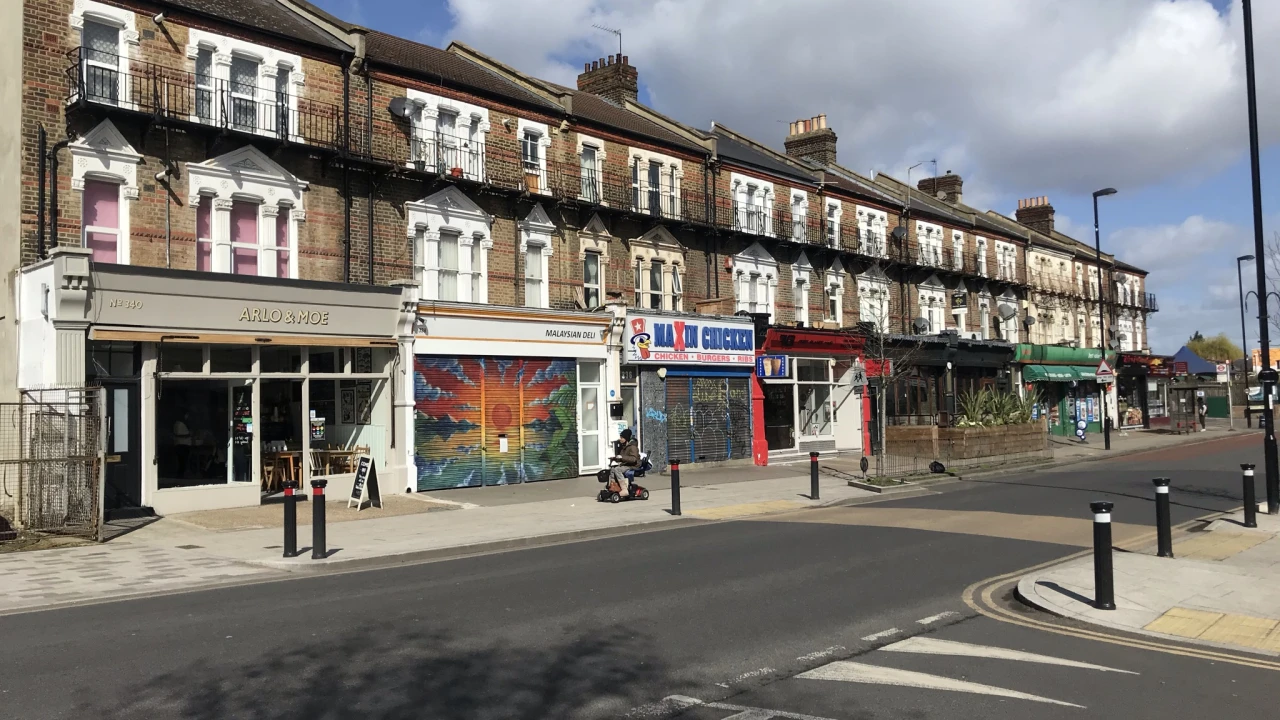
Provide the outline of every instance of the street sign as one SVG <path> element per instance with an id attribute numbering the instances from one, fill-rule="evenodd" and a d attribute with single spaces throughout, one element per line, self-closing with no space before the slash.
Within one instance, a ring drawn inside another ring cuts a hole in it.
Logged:
<path id="1" fill-rule="evenodd" d="M 756 358 L 756 368 L 757 376 L 763 378 L 783 378 L 788 377 L 789 371 L 788 369 L 787 356 L 783 355 L 763 355 Z"/>
<path id="2" fill-rule="evenodd" d="M 1104 358 L 1099 364 L 1095 372 L 1096 380 L 1102 383 L 1114 382 L 1115 376 L 1114 372 Z"/>
<path id="3" fill-rule="evenodd" d="M 856 366 L 851 369 L 852 373 L 851 377 L 850 384 L 856 387 L 865 387 L 867 384 L 867 380 L 866 369 L 861 366 Z"/>

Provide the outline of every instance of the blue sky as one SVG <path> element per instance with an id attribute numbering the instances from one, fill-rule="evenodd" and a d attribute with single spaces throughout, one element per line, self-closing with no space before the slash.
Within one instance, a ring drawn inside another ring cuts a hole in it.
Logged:
<path id="1" fill-rule="evenodd" d="M 788 121 L 825 112 L 840 137 L 841 162 L 861 172 L 884 171 L 905 177 L 905 167 L 929 158 L 964 177 L 967 203 L 1011 214 L 1020 197 L 1049 195 L 1062 230 L 1092 243 L 1091 190 L 1112 185 L 1121 192 L 1101 202 L 1103 249 L 1150 271 L 1148 291 L 1156 293 L 1162 310 L 1149 320 L 1152 351 L 1172 354 L 1193 331 L 1224 332 L 1240 342 L 1234 257 L 1252 250 L 1253 239 L 1239 7 L 1235 0 L 917 0 L 886 4 L 878 0 L 815 0 L 785 8 L 758 0 L 417 0 L 315 0 L 326 10 L 360 24 L 442 47 L 454 38 L 546 79 L 571 85 L 583 63 L 617 50 L 617 39 L 592 24 L 623 28 L 625 52 L 639 69 L 642 99 L 663 112 L 704 129 L 714 120 L 780 149 Z M 1280 224 L 1280 2 L 1254 2 L 1267 238 Z M 933 38 L 946 54 L 911 45 L 912 38 Z M 803 33 L 784 32 L 792 25 L 810 29 Z"/>

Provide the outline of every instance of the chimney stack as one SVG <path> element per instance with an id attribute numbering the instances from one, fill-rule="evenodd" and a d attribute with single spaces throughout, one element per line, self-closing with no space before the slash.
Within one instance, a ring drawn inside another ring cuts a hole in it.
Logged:
<path id="1" fill-rule="evenodd" d="M 1047 196 L 1040 196 L 1019 200 L 1016 216 L 1017 221 L 1045 235 L 1051 235 L 1054 230 L 1054 209 L 1049 203 Z"/>
<path id="2" fill-rule="evenodd" d="M 825 114 L 820 114 L 807 120 L 798 120 L 789 124 L 789 134 L 784 144 L 787 155 L 794 158 L 807 160 L 823 167 L 835 166 L 837 162 L 837 137 L 833 130 L 827 127 L 827 119 Z"/>
<path id="3" fill-rule="evenodd" d="M 599 96 L 620 105 L 624 105 L 625 101 L 638 102 L 638 70 L 629 64 L 628 56 L 618 54 L 608 56 L 584 65 L 584 72 L 578 76 L 577 83 L 578 90 Z"/>
<path id="4" fill-rule="evenodd" d="M 936 198 L 939 192 L 945 193 L 940 199 L 950 204 L 962 203 L 962 178 L 949 170 L 942 177 L 925 178 L 919 181 L 917 187 L 920 191 Z"/>

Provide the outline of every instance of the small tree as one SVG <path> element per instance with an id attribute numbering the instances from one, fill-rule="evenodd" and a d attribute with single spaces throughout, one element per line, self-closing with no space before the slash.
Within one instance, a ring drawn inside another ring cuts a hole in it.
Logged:
<path id="1" fill-rule="evenodd" d="M 1206 338 L 1197 331 L 1186 343 L 1187 347 L 1204 359 L 1223 363 L 1242 358 L 1243 354 L 1242 350 L 1231 341 L 1225 333 L 1220 333 L 1215 336 Z"/>

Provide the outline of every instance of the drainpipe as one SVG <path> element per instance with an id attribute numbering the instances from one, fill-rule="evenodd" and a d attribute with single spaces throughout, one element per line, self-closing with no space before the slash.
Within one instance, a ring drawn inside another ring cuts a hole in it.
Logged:
<path id="1" fill-rule="evenodd" d="M 49 151 L 49 173 L 51 181 L 50 187 L 49 236 L 49 247 L 58 247 L 59 240 L 58 167 L 58 153 L 69 144 L 70 138 L 56 142 Z"/>
<path id="2" fill-rule="evenodd" d="M 46 255 L 45 199 L 46 195 L 47 169 L 46 165 L 47 143 L 47 134 L 42 124 L 37 124 L 38 179 L 37 202 L 37 259 L 44 259 Z"/>
<path id="3" fill-rule="evenodd" d="M 371 172 L 368 176 L 367 210 L 368 238 L 369 285 L 375 284 L 374 235 L 374 188 L 373 177 Z M 366 116 L 365 147 L 366 155 L 371 156 L 372 126 L 372 113 L 373 109 L 372 92 L 372 80 L 366 65 L 365 70 L 366 92 Z"/>
<path id="4" fill-rule="evenodd" d="M 165 180 L 162 186 L 164 190 L 166 199 L 165 226 L 166 254 L 166 268 L 171 270 L 171 216 L 172 194 L 169 183 L 172 176 L 172 165 L 170 149 L 170 130 L 167 124 L 165 130 Z"/>
<path id="5" fill-rule="evenodd" d="M 342 64 L 343 86 L 343 147 L 342 151 L 343 169 L 342 178 L 344 210 L 344 283 L 350 283 L 351 277 L 351 210 L 349 165 L 348 161 L 350 140 L 350 80 L 349 71 L 346 61 Z"/>

